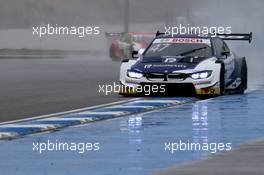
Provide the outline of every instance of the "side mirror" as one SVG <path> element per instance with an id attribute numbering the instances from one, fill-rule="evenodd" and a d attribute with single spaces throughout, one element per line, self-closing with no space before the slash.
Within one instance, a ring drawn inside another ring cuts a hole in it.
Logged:
<path id="1" fill-rule="evenodd" d="M 132 58 L 137 58 L 141 57 L 145 50 L 146 49 L 139 49 L 139 51 L 132 51 Z"/>
<path id="2" fill-rule="evenodd" d="M 138 52 L 139 51 L 132 51 L 132 58 L 138 58 L 139 57 Z"/>
<path id="3" fill-rule="evenodd" d="M 226 56 L 230 55 L 230 51 L 222 51 L 221 53 L 221 57 L 222 56 L 228 57 Z"/>

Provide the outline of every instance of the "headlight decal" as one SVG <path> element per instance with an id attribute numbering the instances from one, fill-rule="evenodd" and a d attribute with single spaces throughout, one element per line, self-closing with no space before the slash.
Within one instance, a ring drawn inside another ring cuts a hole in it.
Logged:
<path id="1" fill-rule="evenodd" d="M 143 77 L 143 74 L 141 73 L 129 70 L 128 72 L 127 70 L 127 76 L 131 78 L 139 79 Z"/>
<path id="2" fill-rule="evenodd" d="M 190 74 L 190 76 L 191 78 L 196 80 L 197 79 L 204 79 L 210 77 L 212 73 L 212 71 L 200 71 L 202 72 L 198 72 Z"/>

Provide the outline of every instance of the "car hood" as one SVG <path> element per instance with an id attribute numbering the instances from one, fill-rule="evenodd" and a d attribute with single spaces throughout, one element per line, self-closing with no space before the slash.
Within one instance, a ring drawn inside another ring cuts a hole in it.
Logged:
<path id="1" fill-rule="evenodd" d="M 170 73 L 174 71 L 181 70 L 189 69 L 193 69 L 203 60 L 207 58 L 194 58 L 178 56 L 174 56 L 176 57 L 144 57 L 142 58 L 134 64 L 131 68 L 131 70 L 133 70 L 144 73 L 148 73 L 152 72 L 159 73 Z"/>

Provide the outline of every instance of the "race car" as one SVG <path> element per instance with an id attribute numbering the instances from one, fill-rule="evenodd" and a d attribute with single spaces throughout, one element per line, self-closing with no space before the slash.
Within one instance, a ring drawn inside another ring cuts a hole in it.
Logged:
<path id="1" fill-rule="evenodd" d="M 115 60 L 121 60 L 125 58 L 130 58 L 131 56 L 132 51 L 137 51 L 142 48 L 147 48 L 147 47 L 151 41 L 155 38 L 155 33 L 132 32 L 126 33 L 122 32 L 124 33 L 106 33 L 106 37 L 109 38 L 113 38 L 115 39 L 111 42 L 109 50 L 109 57 Z"/>
<path id="2" fill-rule="evenodd" d="M 134 59 L 126 59 L 122 61 L 120 72 L 120 82 L 122 86 L 119 93 L 123 95 L 140 94 L 145 95 L 164 94 L 168 94 L 199 96 L 219 96 L 224 94 L 239 93 L 243 93 L 247 88 L 247 65 L 245 57 L 239 57 L 232 50 L 231 52 L 225 41 L 228 40 L 246 40 L 250 43 L 252 39 L 252 33 L 246 34 L 240 34 L 236 33 L 232 34 L 184 35 L 166 35 L 163 33 L 157 32 L 156 37 L 145 50 L 142 49 L 138 52 L 134 51 L 133 54 Z"/>

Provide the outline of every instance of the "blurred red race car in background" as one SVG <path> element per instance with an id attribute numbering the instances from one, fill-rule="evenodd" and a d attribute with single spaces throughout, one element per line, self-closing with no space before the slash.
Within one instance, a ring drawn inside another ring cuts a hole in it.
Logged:
<path id="1" fill-rule="evenodd" d="M 131 55 L 132 51 L 137 51 L 142 48 L 147 48 L 151 41 L 155 38 L 155 34 L 153 33 L 135 32 L 123 33 L 125 32 L 121 33 L 106 33 L 106 36 L 108 40 L 110 40 L 109 56 L 114 60 L 121 60 L 125 58 L 131 58 Z"/>

